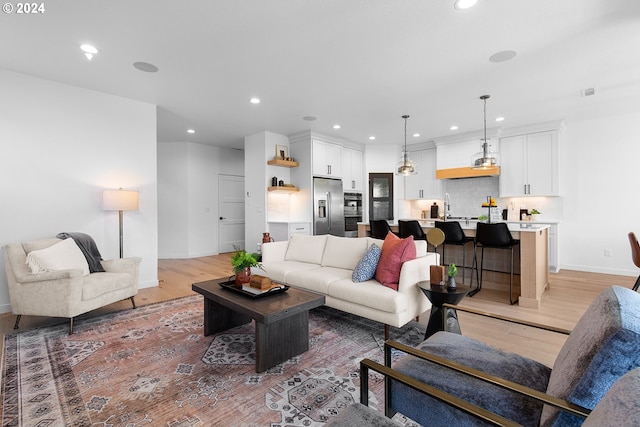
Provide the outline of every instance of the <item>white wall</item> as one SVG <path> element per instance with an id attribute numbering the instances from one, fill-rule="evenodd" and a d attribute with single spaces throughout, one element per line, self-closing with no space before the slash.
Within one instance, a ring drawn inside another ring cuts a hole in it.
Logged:
<path id="1" fill-rule="evenodd" d="M 637 186 L 637 179 L 640 156 L 640 111 L 639 113 L 573 121 L 567 120 L 564 140 L 560 147 L 560 178 L 564 215 L 559 231 L 561 239 L 560 248 L 562 264 L 560 268 L 637 276 L 639 271 L 632 263 L 627 233 L 632 231 L 640 236 L 640 192 Z M 604 249 L 611 249 L 612 257 L 604 256 Z"/>
<path id="2" fill-rule="evenodd" d="M 222 174 L 244 176 L 244 151 L 186 142 L 158 143 L 158 162 L 159 258 L 189 258 L 219 254 L 218 223 L 219 214 L 218 203 L 218 176 Z"/>
<path id="3" fill-rule="evenodd" d="M 290 182 L 290 170 L 286 168 L 267 165 L 267 161 L 273 158 L 276 145 L 284 145 L 289 147 L 289 140 L 286 136 L 267 131 L 247 136 L 244 141 L 245 187 L 245 248 L 250 251 L 255 251 L 258 244 L 262 242 L 262 233 L 268 230 L 267 223 L 267 187 L 271 185 L 271 177 L 276 176 L 286 182 Z M 285 195 L 285 197 L 275 197 L 270 200 L 271 207 L 274 211 L 272 220 L 285 220 L 290 214 L 290 198 Z"/>
<path id="4" fill-rule="evenodd" d="M 0 70 L 0 197 L 3 203 L 0 212 L 0 244 L 55 236 L 59 232 L 83 232 L 93 236 L 104 259 L 119 257 L 118 213 L 102 211 L 102 190 L 120 188 L 140 190 L 140 212 L 124 212 L 124 256 L 141 256 L 140 287 L 157 286 L 156 109 L 153 105 L 6 71 Z M 0 312 L 11 311 L 4 269 L 5 257 L 3 252 L 0 262 Z"/>
<path id="5" fill-rule="evenodd" d="M 189 217 L 188 212 L 188 193 L 187 189 L 189 184 L 188 178 L 189 154 L 187 143 L 158 143 L 158 153 L 157 157 L 158 173 L 158 246 L 159 258 L 186 258 L 189 251 L 188 242 Z"/>

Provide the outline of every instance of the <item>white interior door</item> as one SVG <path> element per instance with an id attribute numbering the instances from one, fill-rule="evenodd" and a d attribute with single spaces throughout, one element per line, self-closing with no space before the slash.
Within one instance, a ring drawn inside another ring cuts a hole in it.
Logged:
<path id="1" fill-rule="evenodd" d="M 219 253 L 231 252 L 238 248 L 244 249 L 245 235 L 244 183 L 244 176 L 224 175 L 219 175 L 219 229 Z"/>

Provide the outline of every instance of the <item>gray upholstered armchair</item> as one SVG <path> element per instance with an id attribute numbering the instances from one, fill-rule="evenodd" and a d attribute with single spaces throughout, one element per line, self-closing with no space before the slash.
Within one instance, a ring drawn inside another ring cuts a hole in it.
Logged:
<path id="1" fill-rule="evenodd" d="M 140 258 L 130 258 L 101 261 L 104 272 L 89 273 L 81 268 L 75 268 L 33 273 L 26 261 L 30 252 L 48 248 L 63 241 L 57 238 L 47 238 L 28 242 L 7 244 L 5 248 L 6 254 L 6 272 L 12 312 L 17 315 L 14 329 L 17 329 L 21 316 L 26 315 L 65 317 L 70 319 L 70 334 L 73 333 L 73 318 L 79 315 L 121 300 L 129 298 L 135 308 L 134 297 L 138 290 Z"/>
<path id="2" fill-rule="evenodd" d="M 553 369 L 527 358 L 497 349 L 467 337 L 447 332 L 438 332 L 415 349 L 392 342 L 385 343 L 385 365 L 391 366 L 391 349 L 408 353 L 393 364 L 393 370 L 436 389 L 441 393 L 460 399 L 468 404 L 496 414 L 500 417 L 526 426 L 568 426 L 579 425 L 618 379 L 631 370 L 640 366 L 640 294 L 625 288 L 614 286 L 603 291 L 588 308 L 567 339 L 554 364 Z M 387 380 L 385 413 L 390 417 L 397 411 L 422 424 L 431 426 L 452 425 L 486 425 L 486 420 L 443 402 L 439 398 L 422 394 L 414 388 L 394 380 Z"/>
<path id="3" fill-rule="evenodd" d="M 489 423 L 505 426 L 517 426 L 521 425 L 488 412 L 476 405 L 469 404 L 448 394 L 400 373 L 390 368 L 364 358 L 361 362 L 361 389 L 360 403 L 355 403 L 344 409 L 334 418 L 328 422 L 326 426 L 337 427 L 403 427 L 400 423 L 385 417 L 374 409 L 368 406 L 368 379 L 370 370 L 377 372 L 388 378 L 402 382 L 427 396 L 435 396 L 445 404 L 457 407 L 462 411 L 469 411 L 483 417 Z M 587 416 L 581 427 L 600 427 L 605 426 L 628 427 L 636 427 L 640 425 L 640 367 L 628 372 L 618 379 L 596 406 Z"/>

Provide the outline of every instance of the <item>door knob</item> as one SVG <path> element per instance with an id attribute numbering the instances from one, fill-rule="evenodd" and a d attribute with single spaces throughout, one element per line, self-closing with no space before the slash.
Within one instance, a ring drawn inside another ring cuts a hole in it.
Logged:
<path id="1" fill-rule="evenodd" d="M 227 218 L 220 216 L 222 217 L 219 217 L 220 220 L 223 220 Z"/>

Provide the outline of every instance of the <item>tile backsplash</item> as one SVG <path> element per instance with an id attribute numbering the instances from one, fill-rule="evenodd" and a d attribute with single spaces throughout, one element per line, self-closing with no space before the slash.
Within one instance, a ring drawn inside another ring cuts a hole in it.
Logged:
<path id="1" fill-rule="evenodd" d="M 452 216 L 475 217 L 482 215 L 487 215 L 487 209 L 481 207 L 482 203 L 486 202 L 488 196 L 494 197 L 499 202 L 499 184 L 498 177 L 479 177 L 472 178 L 445 180 L 442 185 L 443 193 L 443 200 L 445 192 L 450 194 L 450 212 Z"/>

